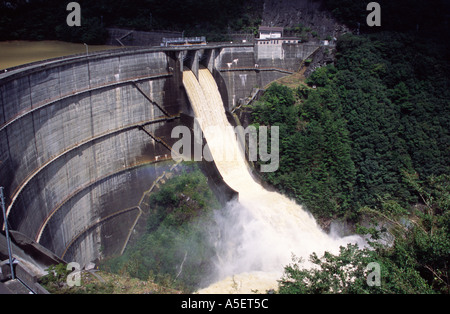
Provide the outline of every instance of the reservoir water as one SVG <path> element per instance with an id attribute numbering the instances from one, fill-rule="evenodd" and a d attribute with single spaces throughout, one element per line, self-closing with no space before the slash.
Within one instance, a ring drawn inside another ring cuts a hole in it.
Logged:
<path id="1" fill-rule="evenodd" d="M 21 65 L 32 62 L 63 56 L 86 53 L 86 46 L 81 43 L 73 43 L 57 41 L 47 41 L 8 41 L 0 42 L 0 70 L 6 69 L 12 67 Z M 91 52 L 104 50 L 121 48 L 116 46 L 96 45 L 88 45 L 88 51 Z"/>

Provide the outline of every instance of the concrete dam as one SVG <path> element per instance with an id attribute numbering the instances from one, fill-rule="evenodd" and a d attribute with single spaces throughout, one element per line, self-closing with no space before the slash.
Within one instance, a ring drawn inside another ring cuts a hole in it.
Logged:
<path id="1" fill-rule="evenodd" d="M 131 48 L 53 59 L 9 69 L 0 75 L 0 186 L 5 187 L 7 214 L 9 227 L 33 240 L 68 262 L 76 261 L 82 266 L 97 259 L 122 253 L 137 227 L 153 187 L 178 171 L 178 165 L 171 157 L 171 146 L 179 139 L 171 138 L 171 130 L 178 125 L 193 125 L 194 114 L 183 86 L 183 69 L 188 68 L 197 76 L 201 66 L 208 68 L 216 81 L 226 111 L 230 111 L 256 87 L 260 88 L 277 79 L 297 71 L 302 61 L 319 47 L 314 44 L 299 44 L 279 43 L 260 47 L 249 44 L 210 44 L 203 46 Z M 215 167 L 210 165 L 204 168 L 217 184 L 227 189 Z M 233 194 L 230 188 L 225 196 Z"/>

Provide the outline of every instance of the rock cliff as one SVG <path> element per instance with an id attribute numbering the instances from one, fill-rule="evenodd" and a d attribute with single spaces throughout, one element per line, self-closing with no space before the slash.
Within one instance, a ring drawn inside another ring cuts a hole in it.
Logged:
<path id="1" fill-rule="evenodd" d="M 338 23 L 331 13 L 326 10 L 324 6 L 324 1 L 320 0 L 265 0 L 264 3 L 262 18 L 262 25 L 272 26 L 291 27 L 301 24 L 305 27 L 309 27 L 313 31 L 317 33 L 318 37 L 324 39 L 329 36 L 332 37 L 337 37 L 342 34 L 349 31 L 348 27 L 340 23 Z"/>

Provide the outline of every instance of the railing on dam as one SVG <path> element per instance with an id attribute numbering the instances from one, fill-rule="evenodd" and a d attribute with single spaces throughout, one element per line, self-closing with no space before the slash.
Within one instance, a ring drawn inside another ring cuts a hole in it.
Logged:
<path id="1" fill-rule="evenodd" d="M 200 37 L 190 37 L 170 38 L 164 38 L 163 37 L 161 46 L 166 46 L 164 47 L 175 45 L 188 45 L 197 44 L 206 45 L 206 39 L 205 35 Z"/>
<path id="2" fill-rule="evenodd" d="M 181 51 L 191 50 L 227 48 L 240 47 L 254 47 L 254 44 L 248 43 L 237 43 L 219 42 L 217 43 L 208 43 L 204 45 L 191 45 L 159 47 L 130 47 L 92 52 L 88 54 L 85 53 L 59 57 L 29 63 L 13 67 L 3 70 L 0 74 L 0 80 L 5 79 L 18 72 L 29 71 L 36 71 L 41 70 L 45 67 L 53 64 L 56 66 L 65 63 L 70 63 L 82 61 L 88 59 L 106 58 L 114 56 L 126 55 L 142 53 Z"/>
<path id="3" fill-rule="evenodd" d="M 217 69 L 221 72 L 241 71 L 277 71 L 283 73 L 289 74 L 293 74 L 295 72 L 284 69 L 275 67 L 263 67 L 256 66 L 252 67 L 237 67 L 221 68 Z"/>

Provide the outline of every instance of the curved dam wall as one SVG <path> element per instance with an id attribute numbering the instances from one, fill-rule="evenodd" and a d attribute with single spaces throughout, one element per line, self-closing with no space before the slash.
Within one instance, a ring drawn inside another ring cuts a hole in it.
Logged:
<path id="1" fill-rule="evenodd" d="M 170 136 L 171 130 L 179 121 L 177 116 L 182 112 L 190 113 L 182 84 L 177 67 L 177 59 L 172 57 L 171 52 L 134 50 L 71 58 L 41 63 L 9 71 L 0 76 L 0 184 L 5 187 L 9 223 L 11 228 L 27 235 L 66 260 L 84 264 L 97 258 L 101 254 L 107 256 L 121 251 L 140 213 L 139 204 L 144 194 L 159 177 L 173 166 L 168 148 L 174 140 Z"/>
<path id="2" fill-rule="evenodd" d="M 295 47 L 294 53 L 271 57 L 266 46 L 263 55 L 258 56 L 258 47 L 251 45 L 229 45 L 225 44 L 194 48 L 136 48 L 101 52 L 94 54 L 49 60 L 12 69 L 0 75 L 0 185 L 5 187 L 9 227 L 26 235 L 68 262 L 75 261 L 83 266 L 91 261 L 123 252 L 142 214 L 149 194 L 154 186 L 180 169 L 171 158 L 170 148 L 178 139 L 171 139 L 171 130 L 178 125 L 192 124 L 193 113 L 182 83 L 183 66 L 187 66 L 197 72 L 200 64 L 210 69 L 219 87 L 226 109 L 230 110 L 242 98 L 249 97 L 254 87 L 261 87 L 276 79 L 295 71 L 304 55 L 314 48 Z M 215 166 L 207 165 L 202 167 L 219 189 L 223 183 Z M 233 198 L 233 190 L 223 194 Z"/>

